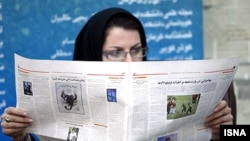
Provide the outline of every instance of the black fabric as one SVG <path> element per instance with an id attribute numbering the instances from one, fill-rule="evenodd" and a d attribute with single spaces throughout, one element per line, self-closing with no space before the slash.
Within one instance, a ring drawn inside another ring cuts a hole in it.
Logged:
<path id="1" fill-rule="evenodd" d="M 146 39 L 143 27 L 140 21 L 134 16 L 129 12 L 124 9 L 120 8 L 111 8 L 105 9 L 97 13 L 89 19 L 89 20 L 84 26 L 78 35 L 75 41 L 75 49 L 74 51 L 73 60 L 90 61 L 102 61 L 102 48 L 104 41 L 105 28 L 110 19 L 115 15 L 125 15 L 129 16 L 139 22 L 137 23 L 142 27 L 143 31 L 144 38 L 141 42 L 145 44 L 146 46 Z"/>
<path id="2" fill-rule="evenodd" d="M 30 135 L 29 133 L 31 141 L 36 141 L 36 140 L 31 133 Z"/>
<path id="3" fill-rule="evenodd" d="M 233 124 L 237 124 L 237 102 L 235 94 L 234 86 L 232 82 L 231 84 L 225 95 L 223 99 L 227 101 L 229 107 L 231 108 L 232 112 L 231 112 L 233 116 Z"/>

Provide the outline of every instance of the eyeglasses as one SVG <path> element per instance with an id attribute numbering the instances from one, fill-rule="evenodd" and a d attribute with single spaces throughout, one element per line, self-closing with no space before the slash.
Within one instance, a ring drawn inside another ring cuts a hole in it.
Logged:
<path id="1" fill-rule="evenodd" d="M 125 60 L 128 53 L 130 54 L 133 59 L 142 58 L 146 56 L 148 52 L 148 48 L 146 47 L 142 48 L 144 47 L 135 47 L 137 48 L 133 48 L 128 52 L 127 52 L 123 50 L 106 51 L 103 51 L 103 55 L 108 59 L 112 61 L 120 61 Z"/>

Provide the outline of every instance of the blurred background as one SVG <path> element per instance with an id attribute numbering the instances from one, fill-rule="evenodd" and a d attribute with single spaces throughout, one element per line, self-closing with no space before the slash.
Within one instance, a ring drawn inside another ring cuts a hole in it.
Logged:
<path id="1" fill-rule="evenodd" d="M 250 124 L 250 108 L 247 106 L 250 106 L 250 23 L 250 0 L 203 0 L 203 6 L 204 40 L 204 58 L 222 58 L 226 57 L 239 56 L 241 59 L 241 63 L 237 71 L 234 81 L 235 91 L 237 99 L 237 124 Z"/>
<path id="2" fill-rule="evenodd" d="M 208 59 L 232 57 L 240 57 L 241 62 L 234 80 L 235 91 L 237 100 L 237 124 L 249 124 L 250 110 L 247 106 L 250 106 L 250 14 L 250 0 L 143 0 L 139 1 L 129 0 L 111 0 L 107 1 L 93 0 L 73 0 L 69 1 L 63 0 L 31 0 L 0 0 L 0 114 L 2 114 L 5 107 L 11 106 L 15 106 L 16 101 L 15 96 L 14 63 L 14 53 L 30 58 L 37 59 L 64 60 L 71 60 L 76 35 L 91 15 L 100 10 L 111 6 L 122 7 L 130 11 L 141 20 L 145 28 L 150 49 L 149 60 L 173 60 Z M 11 140 L 0 133 L 0 140 Z"/>

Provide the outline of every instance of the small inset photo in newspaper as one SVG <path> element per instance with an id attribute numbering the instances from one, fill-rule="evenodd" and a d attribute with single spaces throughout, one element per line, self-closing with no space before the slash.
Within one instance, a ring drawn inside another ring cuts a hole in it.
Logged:
<path id="1" fill-rule="evenodd" d="M 32 82 L 27 81 L 23 81 L 23 86 L 24 94 L 27 95 L 33 96 L 32 87 Z"/>
<path id="2" fill-rule="evenodd" d="M 173 134 L 171 134 L 159 137 L 158 139 L 157 137 L 157 141 L 178 141 L 178 136 L 177 135 L 179 134 L 175 133 Z"/>
<path id="3" fill-rule="evenodd" d="M 184 117 L 192 115 L 196 113 L 196 109 L 197 109 L 200 97 L 200 94 L 192 94 L 188 95 L 173 95 L 167 96 L 167 119 L 175 119 Z"/>
<path id="4" fill-rule="evenodd" d="M 107 101 L 110 102 L 117 102 L 117 93 L 116 89 L 112 88 L 108 88 L 107 91 Z"/>
<path id="5" fill-rule="evenodd" d="M 64 113 L 71 113 L 80 114 L 84 115 L 84 108 L 82 98 L 81 88 L 81 84 L 77 83 L 58 82 L 57 82 L 55 83 L 56 93 L 56 97 L 57 99 L 59 112 Z"/>
<path id="6" fill-rule="evenodd" d="M 73 127 L 69 127 L 68 136 L 67 137 L 67 141 L 77 141 L 79 130 L 79 128 Z"/>

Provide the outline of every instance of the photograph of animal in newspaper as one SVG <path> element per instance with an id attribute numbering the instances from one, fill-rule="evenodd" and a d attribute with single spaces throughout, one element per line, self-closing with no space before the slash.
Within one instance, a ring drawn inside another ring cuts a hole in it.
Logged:
<path id="1" fill-rule="evenodd" d="M 71 113 L 80 114 L 84 115 L 84 110 L 82 98 L 81 89 L 81 84 L 77 83 L 58 82 L 57 82 L 55 83 L 56 91 L 56 95 L 58 106 L 59 112 L 64 113 Z"/>

